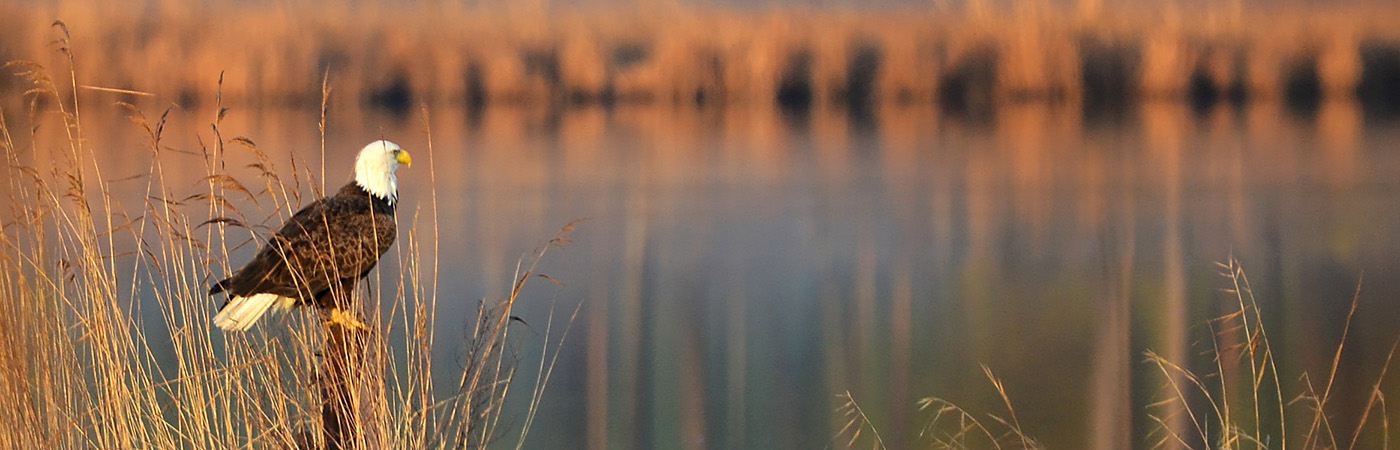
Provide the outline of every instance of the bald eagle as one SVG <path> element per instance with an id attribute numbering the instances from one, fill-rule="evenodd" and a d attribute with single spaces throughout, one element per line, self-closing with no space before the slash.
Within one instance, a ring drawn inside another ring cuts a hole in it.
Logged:
<path id="1" fill-rule="evenodd" d="M 355 160 L 354 179 L 333 195 L 319 199 L 293 215 L 259 250 L 255 257 L 231 277 L 213 284 L 209 291 L 209 296 L 227 291 L 228 299 L 214 318 L 214 323 L 222 329 L 245 331 L 270 309 L 287 310 L 296 305 L 311 305 L 330 310 L 333 322 L 346 318 L 338 307 L 348 298 L 355 284 L 370 271 L 397 238 L 394 211 L 397 194 L 395 171 L 399 165 L 411 165 L 410 154 L 392 142 L 380 140 L 365 146 Z"/>

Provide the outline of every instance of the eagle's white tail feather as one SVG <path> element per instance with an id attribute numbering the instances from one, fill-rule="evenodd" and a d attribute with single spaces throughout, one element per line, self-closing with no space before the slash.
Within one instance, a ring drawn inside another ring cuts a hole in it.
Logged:
<path id="1" fill-rule="evenodd" d="M 275 306 L 284 311 L 293 306 L 296 300 L 268 293 L 261 293 L 250 296 L 233 296 L 214 318 L 214 323 L 222 329 L 236 331 L 244 331 L 248 329 L 271 308 Z"/>

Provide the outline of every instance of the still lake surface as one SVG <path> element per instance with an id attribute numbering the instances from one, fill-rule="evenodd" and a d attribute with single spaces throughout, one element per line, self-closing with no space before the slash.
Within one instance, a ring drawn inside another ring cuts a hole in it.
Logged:
<path id="1" fill-rule="evenodd" d="M 455 376 L 463 331 L 479 300 L 504 297 L 519 259 L 575 218 L 589 217 L 572 235 L 573 245 L 547 256 L 539 271 L 565 284 L 537 283 L 527 290 L 515 313 L 529 323 L 518 335 L 522 360 L 536 359 L 551 309 L 565 316 L 581 302 L 526 448 L 818 448 L 843 446 L 840 393 L 850 391 L 892 448 L 918 447 L 928 414 L 917 410 L 916 400 L 937 395 L 977 414 L 1006 414 L 1000 398 L 982 372 L 983 364 L 1001 378 L 1025 432 L 1053 448 L 1117 448 L 1155 443 L 1148 405 L 1162 398 L 1164 378 L 1143 360 L 1148 349 L 1203 371 L 1211 369 L 1207 321 L 1238 307 L 1216 262 L 1239 258 L 1261 306 L 1286 392 L 1301 392 L 1301 373 L 1324 379 L 1359 281 L 1361 309 L 1350 329 L 1331 409 L 1338 428 L 1352 430 L 1400 325 L 1400 125 L 1345 103 L 1325 103 L 1305 112 L 1268 102 L 1200 111 L 1186 105 L 1150 103 L 1108 114 L 1084 114 L 1077 106 L 1010 105 L 977 117 L 949 116 L 929 106 L 882 107 L 860 117 L 820 106 L 799 113 L 762 106 L 704 110 L 661 108 L 431 110 L 431 136 L 417 113 L 403 119 L 350 108 L 331 111 L 324 171 L 332 187 L 347 179 L 354 152 L 372 139 L 389 138 L 413 152 L 415 165 L 400 170 L 400 230 L 428 223 L 435 199 L 440 227 L 436 366 L 443 385 Z M 246 135 L 285 169 L 293 155 L 320 169 L 317 110 L 233 110 L 220 127 L 224 138 Z M 109 180 L 145 173 L 149 165 L 138 129 L 113 108 L 87 116 L 89 134 Z M 195 154 L 209 135 L 210 111 L 175 111 L 166 128 L 166 145 Z M 191 153 L 168 152 L 169 163 L 191 167 L 170 183 L 199 193 L 200 160 Z M 505 420 L 520 422 L 521 396 Z M 1392 377 L 1381 384 L 1386 393 L 1400 388 Z M 116 182 L 118 196 L 140 191 Z M 531 362 L 517 376 L 534 379 Z"/>

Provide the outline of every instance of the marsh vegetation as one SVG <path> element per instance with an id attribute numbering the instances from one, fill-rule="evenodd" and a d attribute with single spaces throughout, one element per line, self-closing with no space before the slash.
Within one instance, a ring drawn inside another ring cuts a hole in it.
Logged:
<path id="1" fill-rule="evenodd" d="M 391 254 L 393 270 L 376 272 L 357 296 L 357 313 L 366 315 L 369 329 L 348 346 L 310 308 L 300 309 L 241 334 L 219 331 L 209 319 L 218 306 L 204 294 L 210 281 L 230 272 L 230 256 L 250 253 L 273 227 L 324 190 L 323 179 L 311 173 L 304 155 L 276 162 L 247 136 L 225 136 L 226 113 L 217 92 L 198 148 L 172 148 L 163 140 L 168 130 L 169 109 L 151 116 L 135 105 L 117 100 L 107 105 L 121 110 L 140 139 L 129 143 L 94 142 L 83 120 L 90 106 L 83 103 L 66 25 L 54 23 L 60 55 L 69 57 L 66 72 L 23 61 L 7 64 L 22 80 L 27 111 L 14 115 L 0 109 L 0 131 L 6 163 L 6 217 L 0 240 L 6 251 L 0 260 L 1 362 L 3 442 L 25 448 L 479 448 L 524 440 L 576 307 L 537 322 L 544 352 L 535 362 L 542 372 L 526 383 L 513 383 L 519 359 L 514 305 L 547 250 L 567 244 L 570 224 L 520 259 L 506 296 L 477 301 L 475 314 L 453 319 L 467 325 L 460 336 L 467 346 L 446 371 L 433 366 L 440 267 L 435 255 L 439 229 L 431 189 L 422 208 L 402 212 L 404 238 Z M 129 149 L 141 170 L 135 175 L 112 178 L 100 155 L 116 147 Z M 527 398 L 524 425 L 501 426 L 501 411 L 508 394 Z M 340 401 L 341 420 L 325 421 L 326 402 Z M 321 360 L 338 357 L 353 360 L 330 372 Z M 432 161 L 431 135 L 425 152 Z M 172 156 L 185 163 L 170 167 Z"/>

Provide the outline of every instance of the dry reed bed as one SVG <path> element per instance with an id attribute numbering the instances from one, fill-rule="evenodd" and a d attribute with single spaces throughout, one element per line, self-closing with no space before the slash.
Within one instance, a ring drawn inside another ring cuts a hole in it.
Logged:
<path id="1" fill-rule="evenodd" d="M 84 53 L 56 26 L 58 62 L 50 66 L 21 61 L 4 66 L 17 74 L 11 96 L 33 101 L 19 111 L 0 108 L 0 153 L 6 167 L 0 177 L 0 329 L 0 448 L 483 448 L 490 442 L 525 438 L 546 385 L 562 340 L 553 315 L 544 324 L 545 345 L 532 386 L 514 385 L 515 363 L 508 317 L 535 265 L 549 248 L 561 245 L 571 224 L 519 265 L 506 298 L 480 302 L 476 317 L 468 317 L 467 351 L 446 374 L 456 382 L 433 384 L 444 373 L 432 366 L 437 300 L 437 210 L 402 211 L 399 220 L 403 236 L 387 258 L 396 258 L 399 272 L 375 271 L 357 301 L 370 327 L 361 360 L 340 380 L 346 384 L 340 405 L 357 423 L 354 435 L 332 433 L 321 412 L 334 400 L 316 387 L 332 384 L 322 363 L 329 358 L 326 327 L 316 315 L 302 311 L 267 319 L 248 333 L 223 333 L 209 321 L 218 306 L 205 293 L 209 281 L 232 271 L 230 254 L 249 253 L 263 234 L 311 199 L 316 181 L 310 173 L 272 161 L 249 138 L 223 133 L 226 115 L 217 97 L 205 128 L 169 131 L 165 114 L 147 114 L 126 103 L 140 138 L 122 142 L 92 139 L 81 118 L 90 107 L 74 94 L 83 73 L 66 69 Z M 95 154 L 120 148 L 146 151 L 144 173 L 112 180 Z M 527 404 L 523 425 L 499 422 L 511 386 Z M 193 185 L 171 181 L 189 165 L 171 164 L 171 157 L 200 160 L 201 181 Z M 193 150 L 172 149 L 163 141 L 171 133 L 198 133 L 201 146 Z M 113 185 L 120 182 L 144 185 L 142 195 L 120 197 Z M 432 166 L 431 132 L 425 157 Z M 257 161 L 251 165 L 227 164 L 241 159 Z"/>
<path id="2" fill-rule="evenodd" d="M 548 13 L 508 7 L 472 9 L 432 3 L 393 7 L 373 3 L 352 7 L 312 4 L 254 8 L 218 3 L 200 10 L 165 2 L 149 11 L 96 1 L 79 0 L 49 5 L 0 4 L 0 58 L 36 58 L 53 48 L 48 25 L 57 16 L 81 32 L 74 39 L 77 46 L 101 50 L 79 55 L 85 84 L 152 92 L 165 99 L 185 104 L 212 97 L 219 71 L 228 71 L 223 88 L 226 103 L 317 103 L 322 77 L 329 74 L 338 90 L 379 105 L 403 109 L 417 97 L 445 103 L 653 102 L 683 104 L 757 101 L 807 105 L 813 102 L 938 101 L 955 108 L 1029 99 L 1098 100 L 1137 96 L 1205 99 L 1298 97 L 1306 102 L 1327 96 L 1395 97 L 1400 80 L 1400 28 L 1400 8 L 1390 6 L 1321 10 L 1240 11 L 1225 6 L 1204 10 L 1067 11 L 1028 1 L 1003 11 L 853 11 L 771 10 L 747 12 L 659 8 L 593 12 L 564 11 Z"/>

